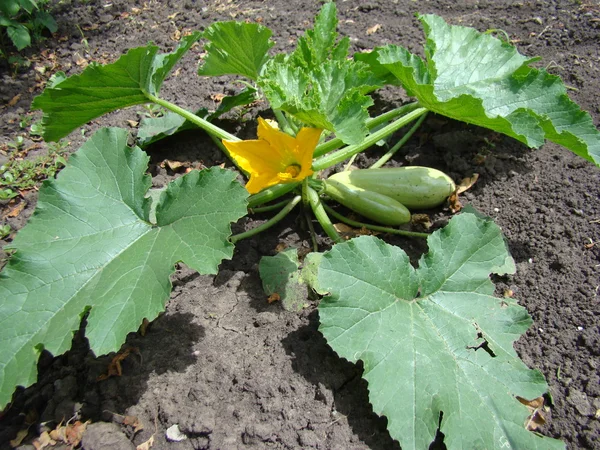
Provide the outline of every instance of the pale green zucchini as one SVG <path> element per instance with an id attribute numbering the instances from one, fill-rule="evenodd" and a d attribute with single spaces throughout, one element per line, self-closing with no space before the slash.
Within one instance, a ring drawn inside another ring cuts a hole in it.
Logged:
<path id="1" fill-rule="evenodd" d="M 436 207 L 444 203 L 456 188 L 453 180 L 447 175 L 436 169 L 418 166 L 408 166 L 406 167 L 367 169 L 362 169 L 337 173 L 331 176 L 329 180 L 375 192 L 392 198 L 410 209 L 426 209 Z"/>
<path id="2" fill-rule="evenodd" d="M 394 226 L 410 222 L 411 215 L 408 209 L 403 205 L 397 201 L 385 195 L 333 180 L 330 178 L 324 181 L 324 193 L 341 204 L 365 217 L 384 225 Z"/>

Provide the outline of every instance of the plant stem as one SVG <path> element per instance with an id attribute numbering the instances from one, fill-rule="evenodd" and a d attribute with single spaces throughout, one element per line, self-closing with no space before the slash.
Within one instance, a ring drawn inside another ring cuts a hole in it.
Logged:
<path id="1" fill-rule="evenodd" d="M 376 162 L 369 168 L 379 168 L 385 164 L 410 138 L 414 133 L 420 126 L 427 116 L 427 112 L 422 115 L 406 134 L 387 152 Z"/>
<path id="2" fill-rule="evenodd" d="M 403 230 L 387 227 L 376 225 L 369 224 L 356 221 L 347 218 L 334 210 L 322 201 L 322 204 L 327 213 L 331 214 L 332 216 L 348 225 L 358 228 L 364 228 L 376 231 L 384 232 L 388 233 L 401 235 L 409 237 L 427 238 L 429 235 L 428 233 L 414 232 Z"/>
<path id="3" fill-rule="evenodd" d="M 315 231 L 310 214 L 309 213 L 308 209 L 304 209 L 304 213 L 310 233 L 313 250 L 314 252 L 318 252 L 318 244 Z"/>
<path id="4" fill-rule="evenodd" d="M 355 154 L 349 159 L 344 169 L 344 171 L 349 171 L 357 156 L 357 154 Z"/>
<path id="5" fill-rule="evenodd" d="M 290 192 L 295 189 L 298 185 L 298 183 L 289 183 L 285 184 L 279 184 L 268 188 L 263 190 L 256 194 L 251 195 L 248 200 L 248 208 L 251 209 L 274 200 Z"/>
<path id="6" fill-rule="evenodd" d="M 210 134 L 222 139 L 232 141 L 240 141 L 240 139 L 202 118 L 180 107 L 165 100 L 148 93 L 145 93 L 146 97 L 153 102 L 167 109 L 180 115 L 204 130 Z"/>
<path id="7" fill-rule="evenodd" d="M 391 134 L 399 129 L 427 112 L 427 108 L 419 107 L 383 128 L 367 136 L 361 144 L 352 145 L 331 153 L 320 158 L 313 162 L 312 169 L 316 172 L 335 165 L 368 148 L 373 145 L 381 139 Z"/>
<path id="8" fill-rule="evenodd" d="M 303 197 L 305 196 L 312 209 L 315 216 L 326 233 L 334 243 L 340 243 L 344 241 L 335 229 L 324 208 L 320 198 L 316 191 L 309 186 L 306 181 L 303 185 Z"/>
<path id="9" fill-rule="evenodd" d="M 273 109 L 273 112 L 282 130 L 289 134 L 294 134 L 289 122 L 281 110 L 277 109 Z"/>
<path id="10" fill-rule="evenodd" d="M 376 117 L 369 119 L 366 124 L 367 128 L 370 130 L 380 125 L 397 117 L 408 113 L 414 110 L 420 105 L 416 102 L 411 103 L 384 113 Z M 313 156 L 315 158 L 337 149 L 343 145 L 342 139 L 335 138 L 331 140 L 321 144 L 316 147 Z"/>
<path id="11" fill-rule="evenodd" d="M 257 226 L 257 227 L 239 234 L 230 237 L 230 242 L 234 243 L 238 241 L 255 235 L 266 230 L 281 221 L 301 200 L 301 196 L 297 195 L 277 214 L 268 221 L 261 225 Z"/>
<path id="12" fill-rule="evenodd" d="M 267 212 L 282 208 L 282 207 L 290 202 L 290 200 L 284 200 L 274 204 L 262 207 L 258 207 L 249 209 L 250 214 L 251 213 L 260 213 Z"/>

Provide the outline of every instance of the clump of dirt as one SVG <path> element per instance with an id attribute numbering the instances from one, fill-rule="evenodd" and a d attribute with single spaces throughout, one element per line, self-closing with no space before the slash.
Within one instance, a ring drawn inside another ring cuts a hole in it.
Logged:
<path id="1" fill-rule="evenodd" d="M 104 377 L 115 355 L 97 357 L 90 352 L 82 331 L 76 334 L 72 351 L 56 358 L 44 353 L 39 361 L 39 383 L 17 392 L 12 406 L 0 415 L 0 448 L 7 448 L 19 431 L 29 426 L 29 438 L 77 414 L 98 426 L 83 444 L 95 449 L 109 438 L 120 442 L 119 448 L 133 448 L 154 436 L 153 449 L 193 448 L 380 449 L 400 448 L 386 431 L 386 419 L 373 414 L 361 368 L 337 357 L 318 331 L 317 299 L 300 313 L 287 312 L 277 303 L 269 304 L 260 284 L 257 265 L 261 257 L 284 247 L 310 248 L 310 240 L 300 211 L 268 232 L 237 244 L 234 259 L 223 263 L 218 276 L 201 276 L 181 265 L 172 279 L 174 288 L 165 313 L 148 326 L 145 335 L 130 334 L 120 361 L 121 376 Z M 593 448 L 600 438 L 599 315 L 600 215 L 598 168 L 552 143 L 531 151 L 511 139 L 432 115 L 392 163 L 430 165 L 448 172 L 456 181 L 479 172 L 479 180 L 462 200 L 495 219 L 504 232 L 517 266 L 517 274 L 496 279 L 499 294 L 509 289 L 534 318 L 534 326 L 517 342 L 516 350 L 528 366 L 539 369 L 548 380 L 553 406 L 543 433 L 565 441 L 570 448 Z M 152 41 L 168 50 L 184 32 L 204 28 L 216 20 L 247 20 L 260 22 L 274 31 L 275 51 L 289 49 L 313 19 L 320 5 L 293 0 L 249 1 L 240 4 L 219 0 L 146 2 L 118 0 L 110 1 L 56 2 L 53 13 L 59 24 L 58 35 L 25 54 L 33 64 L 16 75 L 3 66 L 0 97 L 6 104 L 0 111 L 4 143 L 23 132 L 18 125 L 49 74 L 58 69 L 77 74 L 90 60 L 112 61 L 128 49 Z M 440 14 L 450 23 L 505 31 L 524 55 L 541 55 L 550 72 L 562 76 L 573 98 L 599 122 L 600 89 L 597 42 L 600 13 L 598 6 L 561 1 L 534 2 L 490 1 L 449 2 L 445 0 L 418 2 L 402 1 L 338 2 L 340 34 L 350 36 L 354 51 L 394 42 L 422 54 L 422 31 L 414 16 L 415 12 Z M 205 80 L 194 75 L 203 47 L 192 48 L 178 72 L 166 82 L 162 95 L 187 109 L 214 108 L 216 95 L 237 89 L 230 79 Z M 163 185 L 176 175 L 161 161 L 174 160 L 206 165 L 227 163 L 212 142 L 200 133 L 172 137 L 151 150 L 153 185 Z M 31 191 L 2 206 L 3 220 L 16 230 L 22 227 L 35 206 L 36 193 Z M 103 116 L 85 127 L 86 135 L 103 125 L 129 127 L 127 120 L 138 120 L 135 108 Z M 388 109 L 407 100 L 401 90 L 386 88 L 377 97 L 377 109 Z M 252 134 L 255 116 L 269 114 L 263 103 L 243 117 L 242 135 Z M 415 255 L 426 251 L 424 243 L 396 238 L 391 241 Z M 178 443 L 167 440 L 166 430 L 175 425 L 188 438 Z M 256 216 L 239 222 L 239 230 L 254 226 L 268 216 Z M 15 218 L 5 215 L 21 200 L 28 204 Z M 74 151 L 85 139 L 78 131 L 68 138 Z M 381 150 L 374 149 L 357 160 L 358 165 L 372 161 Z M 137 430 L 122 419 L 134 415 L 144 429 Z"/>

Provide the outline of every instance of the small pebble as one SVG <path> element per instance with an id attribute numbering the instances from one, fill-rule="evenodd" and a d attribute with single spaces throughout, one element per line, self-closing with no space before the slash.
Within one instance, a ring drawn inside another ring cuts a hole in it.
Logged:
<path id="1" fill-rule="evenodd" d="M 167 441 L 172 442 L 179 442 L 183 441 L 187 439 L 187 437 L 184 433 L 183 434 L 179 428 L 178 424 L 174 424 L 166 430 L 166 437 Z"/>

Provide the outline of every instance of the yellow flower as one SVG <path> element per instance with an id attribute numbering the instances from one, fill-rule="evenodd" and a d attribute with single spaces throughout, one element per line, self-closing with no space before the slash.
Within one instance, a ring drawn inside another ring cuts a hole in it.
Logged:
<path id="1" fill-rule="evenodd" d="M 234 141 L 222 140 L 231 157 L 239 167 L 249 175 L 250 179 L 246 186 L 249 193 L 254 194 L 268 187 L 281 183 L 299 182 L 313 173 L 311 168 L 313 152 L 318 142 L 322 130 L 314 128 L 302 128 L 295 138 L 270 125 L 266 120 L 259 118 L 258 133 L 258 140 Z"/>

